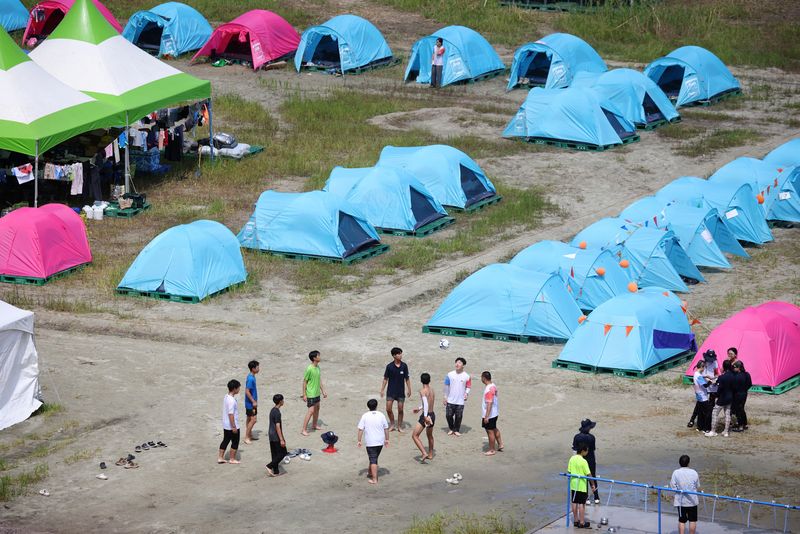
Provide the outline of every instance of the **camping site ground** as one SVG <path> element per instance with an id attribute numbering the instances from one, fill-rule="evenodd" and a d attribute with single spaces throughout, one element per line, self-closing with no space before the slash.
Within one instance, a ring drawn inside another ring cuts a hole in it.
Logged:
<path id="1" fill-rule="evenodd" d="M 190 163 L 159 180 L 136 180 L 154 206 L 150 212 L 130 220 L 89 221 L 94 264 L 80 273 L 40 288 L 0 286 L 0 299 L 35 311 L 42 386 L 51 410 L 0 433 L 0 472 L 7 492 L 0 495 L 0 532 L 288 532 L 325 530 L 403 532 L 434 514 L 495 516 L 508 526 L 534 528 L 563 513 L 563 472 L 580 419 L 595 419 L 600 475 L 665 484 L 681 453 L 690 454 L 706 491 L 796 504 L 800 483 L 798 388 L 780 396 L 750 395 L 750 432 L 711 439 L 685 427 L 694 397 L 681 382 L 682 367 L 639 381 L 551 369 L 562 346 L 452 338 L 448 351 L 438 349 L 438 337 L 421 333 L 421 327 L 456 283 L 481 266 L 507 259 L 524 247 L 542 239 L 565 240 L 599 218 L 612 215 L 679 176 L 706 176 L 739 155 L 759 157 L 800 133 L 800 76 L 795 69 L 733 65 L 745 95 L 715 107 L 684 110 L 682 123 L 644 134 L 638 143 L 601 153 L 561 151 L 502 140 L 499 133 L 525 97 L 522 91 L 506 92 L 504 78 L 440 90 L 401 84 L 403 66 L 343 78 L 279 68 L 254 73 L 237 65 L 218 68 L 176 59 L 174 65 L 213 83 L 217 128 L 266 147 L 265 153 L 242 162 L 205 165 L 199 177 Z M 113 287 L 142 247 L 166 228 L 200 218 L 219 220 L 236 232 L 246 220 L 259 193 L 266 189 L 299 191 L 319 187 L 332 167 L 373 165 L 382 146 L 449 142 L 471 154 L 505 195 L 504 202 L 476 215 L 459 215 L 454 227 L 420 241 L 387 236 L 393 252 L 351 268 L 244 255 L 250 277 L 246 286 L 194 306 L 113 296 Z M 501 393 L 500 425 L 507 447 L 501 455 L 485 458 L 477 395 L 467 402 L 463 437 L 445 436 L 443 408 L 436 429 L 436 459 L 420 466 L 409 432 L 391 435 L 390 447 L 381 454 L 381 483 L 375 488 L 365 483 L 366 455 L 355 447 L 355 426 L 369 398 L 377 397 L 391 346 L 402 346 L 413 377 L 426 370 L 438 387 L 456 355 L 466 357 L 471 375 L 490 369 Z M 704 272 L 708 280 L 685 295 L 700 339 L 736 310 L 771 299 L 800 303 L 800 229 L 774 228 L 775 242 L 748 250 L 750 259 L 733 258 L 731 271 Z M 242 465 L 216 465 L 220 404 L 229 378 L 245 379 L 247 360 L 261 361 L 258 384 L 263 407 L 274 393 L 284 393 L 287 446 L 314 449 L 311 462 L 292 460 L 284 478 L 268 479 L 263 472 L 268 454 L 266 409 L 255 428 L 262 440 L 240 447 Z M 448 9 L 437 20 L 374 1 L 328 0 L 296 4 L 318 12 L 306 25 L 347 10 L 365 16 L 383 30 L 392 48 L 405 56 L 416 38 L 454 20 Z M 338 455 L 322 455 L 319 433 L 300 437 L 302 373 L 311 349 L 321 350 L 323 379 L 330 395 L 322 403 L 322 425 L 340 435 Z M 112 462 L 150 439 L 170 446 L 137 454 L 138 469 L 124 470 Z M 537 37 L 555 29 L 559 15 L 521 14 Z M 498 45 L 502 59 L 509 64 L 514 46 Z M 100 460 L 109 464 L 106 481 L 96 479 Z M 465 479 L 451 487 L 444 480 L 457 470 Z M 643 66 L 618 56 L 612 66 Z"/>

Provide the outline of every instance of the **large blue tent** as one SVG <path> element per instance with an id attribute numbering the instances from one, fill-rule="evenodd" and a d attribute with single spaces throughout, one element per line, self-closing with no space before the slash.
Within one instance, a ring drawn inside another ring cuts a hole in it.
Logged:
<path id="1" fill-rule="evenodd" d="M 533 88 L 517 113 L 504 130 L 503 136 L 509 138 L 521 138 L 532 141 L 575 143 L 594 148 L 604 148 L 638 140 L 635 126 L 621 115 L 613 104 L 590 89 L 577 88 L 559 89 Z"/>
<path id="2" fill-rule="evenodd" d="M 669 290 L 687 292 L 688 288 L 682 277 L 702 282 L 704 278 L 681 245 L 673 231 L 635 224 L 620 218 L 605 218 L 597 221 L 577 234 L 571 243 L 574 247 L 586 242 L 587 248 L 597 248 L 610 250 L 619 260 L 628 260 L 629 277 L 641 287 L 663 287 Z"/>
<path id="3" fill-rule="evenodd" d="M 776 220 L 791 222 L 797 222 L 800 215 L 800 137 L 787 142 L 773 150 L 763 158 L 764 162 L 775 167 L 779 173 L 778 180 L 778 198 L 770 207 L 768 218 Z"/>
<path id="4" fill-rule="evenodd" d="M 673 231 L 695 265 L 704 267 L 727 268 L 732 267 L 723 253 L 727 252 L 742 257 L 749 257 L 720 216 L 716 209 L 697 208 L 679 203 L 670 203 L 651 195 L 636 201 L 622 211 L 619 217 L 638 223 L 652 225 L 658 228 L 667 228 Z"/>
<path id="5" fill-rule="evenodd" d="M 422 183 L 417 180 L 411 173 L 401 168 L 380 166 L 365 168 L 352 168 L 336 167 L 332 170 L 323 190 L 345 199 L 357 208 L 367 221 L 377 229 L 388 232 L 397 231 L 413 233 L 435 223 L 439 227 L 453 222 L 445 210 Z"/>
<path id="6" fill-rule="evenodd" d="M 498 199 L 495 187 L 475 161 L 462 151 L 448 145 L 430 145 L 417 147 L 402 147 L 386 146 L 381 152 L 378 165 L 402 167 L 413 174 L 431 193 L 442 205 L 464 210 Z"/>
<path id="7" fill-rule="evenodd" d="M 262 193 L 257 201 L 252 215 L 237 236 L 242 247 L 286 255 L 306 256 L 315 258 L 345 260 L 374 249 L 380 245 L 380 239 L 375 229 L 361 214 L 357 208 L 342 198 L 327 192 L 319 191 L 300 193 L 283 193 L 269 190 Z"/>
<path id="8" fill-rule="evenodd" d="M 302 67 L 325 67 L 344 72 L 392 60 L 392 51 L 380 31 L 369 21 L 361 17 L 349 14 L 334 17 L 320 25 L 311 27 L 303 32 L 295 57 L 295 68 L 299 72 Z"/>
<path id="9" fill-rule="evenodd" d="M 163 232 L 153 239 L 139 254 L 125 274 L 117 289 L 118 293 L 151 296 L 171 296 L 173 301 L 196 302 L 246 280 L 247 276 L 239 244 L 234 234 L 225 226 L 215 221 L 199 220 L 192 223 L 173 227 Z"/>
<path id="10" fill-rule="evenodd" d="M 772 241 L 773 237 L 762 211 L 759 207 L 751 186 L 747 183 L 741 183 L 721 181 L 712 182 L 696 177 L 680 177 L 662 188 L 654 195 L 667 202 L 677 202 L 700 208 L 715 208 L 725 219 L 728 226 L 736 238 L 742 241 L 759 244 Z"/>
<path id="11" fill-rule="evenodd" d="M 651 128 L 657 125 L 680 120 L 680 116 L 669 99 L 655 83 L 639 71 L 625 68 L 620 68 L 601 73 L 580 72 L 575 78 L 572 87 L 590 87 L 602 97 L 611 102 L 620 113 L 629 121 L 633 123 L 639 128 Z"/>
<path id="12" fill-rule="evenodd" d="M 773 150 L 762 159 L 764 161 L 777 167 L 784 166 L 800 166 L 800 138 L 795 138 L 781 145 Z"/>
<path id="13" fill-rule="evenodd" d="M 19 0 L 0 0 L 0 25 L 7 33 L 25 28 L 27 24 L 29 16 L 29 12 Z"/>
<path id="14" fill-rule="evenodd" d="M 507 264 L 491 264 L 470 275 L 451 292 L 422 330 L 429 332 L 492 338 L 492 334 L 503 334 L 517 337 L 522 341 L 527 341 L 531 338 L 568 339 L 577 326 L 581 312 L 558 276 L 538 273 Z"/>
<path id="15" fill-rule="evenodd" d="M 576 73 L 581 72 L 601 73 L 607 71 L 607 66 L 597 52 L 588 43 L 576 36 L 564 33 L 552 33 L 535 42 L 528 43 L 518 48 L 515 52 L 507 88 L 510 90 L 520 85 L 537 86 L 548 88 L 569 88 Z"/>
<path id="16" fill-rule="evenodd" d="M 676 105 L 680 106 L 713 101 L 726 94 L 740 92 L 740 84 L 721 60 L 711 52 L 699 46 L 684 46 L 673 51 L 666 56 L 655 60 L 645 68 L 644 74 L 657 83 L 670 98 L 676 100 Z"/>
<path id="17" fill-rule="evenodd" d="M 800 222 L 800 199 L 797 193 L 800 186 L 800 173 L 797 168 L 789 167 L 780 167 L 766 161 L 748 157 L 740 157 L 722 167 L 708 179 L 713 182 L 749 183 L 757 193 L 757 198 L 760 204 L 764 215 L 767 219 L 788 222 Z"/>
<path id="18" fill-rule="evenodd" d="M 165 56 L 176 57 L 185 53 L 201 49 L 211 36 L 212 32 L 211 26 L 201 13 L 188 5 L 177 2 L 169 2 L 158 5 L 149 10 L 138 11 L 131 16 L 122 33 L 123 37 L 134 44 L 160 57 Z"/>
<path id="19" fill-rule="evenodd" d="M 474 80 L 488 74 L 504 71 L 505 67 L 496 52 L 485 38 L 472 29 L 461 26 L 448 26 L 437 31 L 433 34 L 419 40 L 413 45 L 409 62 L 404 75 L 404 81 L 428 84 L 431 80 L 431 61 L 436 39 L 441 37 L 445 50 L 444 54 L 441 85 L 445 86 L 453 83 Z"/>
<path id="20" fill-rule="evenodd" d="M 672 293 L 662 288 L 652 287 L 618 296 L 597 307 L 578 328 L 566 344 L 554 366 L 589 372 L 610 372 L 620 376 L 639 377 L 688 361 L 696 350 L 696 342 L 680 299 Z"/>
<path id="21" fill-rule="evenodd" d="M 557 241 L 540 241 L 520 251 L 509 263 L 518 267 L 544 274 L 554 274 L 559 276 L 578 305 L 583 310 L 592 310 L 607 300 L 619 294 L 626 292 L 629 279 L 615 256 L 609 251 L 596 248 L 586 250 Z"/>

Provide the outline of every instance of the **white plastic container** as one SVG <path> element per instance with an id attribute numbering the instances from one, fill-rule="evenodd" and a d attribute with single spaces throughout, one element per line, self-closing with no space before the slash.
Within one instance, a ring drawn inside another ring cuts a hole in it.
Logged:
<path id="1" fill-rule="evenodd" d="M 87 205 L 82 208 L 82 209 L 86 216 L 86 219 L 94 219 L 94 211 L 93 207 Z"/>
<path id="2" fill-rule="evenodd" d="M 96 220 L 103 220 L 104 216 L 104 208 L 101 206 L 94 206 L 93 209 L 93 218 Z"/>

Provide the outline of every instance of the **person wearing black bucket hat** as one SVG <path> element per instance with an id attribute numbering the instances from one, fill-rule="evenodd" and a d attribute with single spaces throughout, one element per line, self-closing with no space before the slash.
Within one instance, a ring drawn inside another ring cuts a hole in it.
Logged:
<path id="1" fill-rule="evenodd" d="M 589 432 L 595 427 L 597 423 L 588 418 L 581 421 L 579 432 L 573 437 L 572 449 L 577 452 L 584 444 L 588 449 L 588 453 L 585 458 L 589 465 L 592 477 L 596 477 L 595 436 Z M 594 502 L 599 505 L 600 502 L 597 481 L 591 480 L 590 485 L 593 492 Z"/>

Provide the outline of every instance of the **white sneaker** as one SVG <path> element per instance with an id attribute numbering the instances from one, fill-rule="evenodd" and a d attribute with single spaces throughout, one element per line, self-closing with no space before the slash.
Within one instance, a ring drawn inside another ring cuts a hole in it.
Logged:
<path id="1" fill-rule="evenodd" d="M 456 480 L 461 481 L 463 478 L 463 476 L 459 473 L 454 473 L 452 478 Z"/>
<path id="2" fill-rule="evenodd" d="M 725 432 L 721 435 L 723 435 L 723 437 L 729 437 L 729 433 L 727 432 Z"/>
<path id="3" fill-rule="evenodd" d="M 718 435 L 717 433 L 713 431 L 708 431 L 710 432 L 705 432 L 704 435 L 708 437 L 713 437 Z"/>
<path id="4" fill-rule="evenodd" d="M 447 477 L 446 482 L 452 485 L 457 485 L 459 484 L 459 480 L 455 478 L 448 478 Z"/>
<path id="5" fill-rule="evenodd" d="M 600 499 L 594 499 L 594 503 L 596 504 L 600 504 Z"/>
<path id="6" fill-rule="evenodd" d="M 288 456 L 287 456 L 283 459 L 283 463 L 285 464 L 289 464 L 291 460 L 292 459 Z"/>

